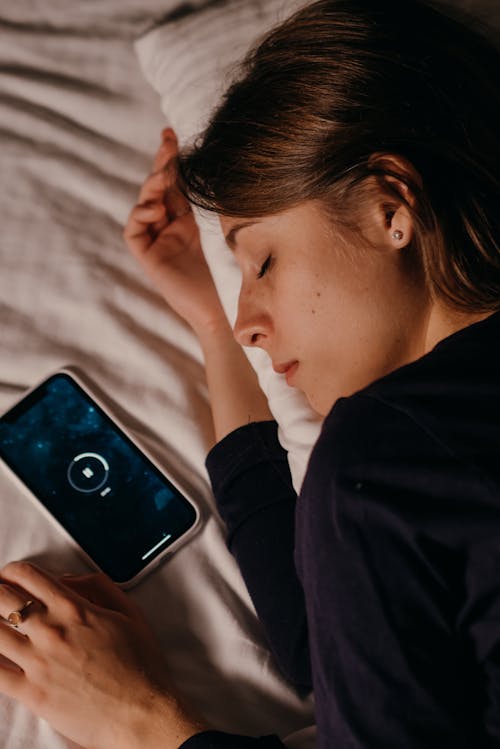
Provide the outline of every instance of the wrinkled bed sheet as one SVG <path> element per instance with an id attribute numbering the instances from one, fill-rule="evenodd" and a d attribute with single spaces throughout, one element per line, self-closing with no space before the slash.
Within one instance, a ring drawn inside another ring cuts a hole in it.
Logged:
<path id="1" fill-rule="evenodd" d="M 0 410 L 4 410 L 20 393 L 61 365 L 72 364 L 108 396 L 107 403 L 140 441 L 198 497 L 205 514 L 204 530 L 187 546 L 129 593 L 144 609 L 161 640 L 175 682 L 201 711 L 221 729 L 256 735 L 275 731 L 297 749 L 312 746 L 311 731 L 301 729 L 313 723 L 312 700 L 299 700 L 280 677 L 268 653 L 259 624 L 237 566 L 225 546 L 223 525 L 215 513 L 204 461 L 213 437 L 201 352 L 193 334 L 157 294 L 125 247 L 120 233 L 157 148 L 163 121 L 157 97 L 141 75 L 131 41 L 178 7 L 176 0 L 28 0 L 0 4 L 0 160 L 2 195 L 0 203 Z M 58 572 L 84 572 L 87 568 L 61 535 L 23 495 L 4 471 L 0 471 L 0 564 L 27 557 Z M 5 749 L 56 749 L 72 745 L 22 706 L 0 694 L 0 748 Z"/>

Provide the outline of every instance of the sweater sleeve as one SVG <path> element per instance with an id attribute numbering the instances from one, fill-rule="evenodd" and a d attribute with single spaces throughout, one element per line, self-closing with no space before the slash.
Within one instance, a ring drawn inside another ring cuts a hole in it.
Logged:
<path id="1" fill-rule="evenodd" d="M 233 431 L 214 446 L 207 456 L 206 465 L 220 514 L 227 527 L 227 545 L 237 562 L 266 635 L 269 647 L 283 675 L 300 693 L 307 694 L 312 688 L 304 594 L 294 564 L 296 492 L 293 487 L 286 452 L 278 441 L 276 421 L 264 421 L 247 424 Z"/>

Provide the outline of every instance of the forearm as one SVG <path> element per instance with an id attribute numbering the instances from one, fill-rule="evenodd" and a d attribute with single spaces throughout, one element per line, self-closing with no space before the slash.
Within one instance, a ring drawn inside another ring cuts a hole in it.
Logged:
<path id="1" fill-rule="evenodd" d="M 223 320 L 216 326 L 198 333 L 203 352 L 216 440 L 218 442 L 233 430 L 250 422 L 270 420 L 274 418 L 269 408 L 266 397 L 259 385 L 257 376 L 243 350 L 234 338 L 229 322 Z"/>
<path id="2" fill-rule="evenodd" d="M 243 426 L 235 430 L 214 446 L 206 458 L 206 465 L 220 514 L 227 526 L 227 545 L 236 559 L 260 620 L 264 628 L 269 646 L 283 675 L 300 692 L 309 692 L 312 686 L 304 596 L 294 563 L 296 494 L 293 486 L 286 453 L 278 440 L 276 423 L 267 421 Z"/>

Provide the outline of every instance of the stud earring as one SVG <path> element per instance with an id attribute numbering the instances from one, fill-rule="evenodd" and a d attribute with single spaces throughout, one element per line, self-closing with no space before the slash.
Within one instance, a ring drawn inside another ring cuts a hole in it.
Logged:
<path id="1" fill-rule="evenodd" d="M 401 240 L 403 237 L 403 232 L 399 230 L 395 230 L 392 234 L 392 237 L 396 240 Z"/>

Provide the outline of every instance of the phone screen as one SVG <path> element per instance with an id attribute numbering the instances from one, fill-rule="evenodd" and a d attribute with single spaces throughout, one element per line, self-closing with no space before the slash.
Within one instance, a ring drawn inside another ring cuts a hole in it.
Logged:
<path id="1" fill-rule="evenodd" d="M 192 503 L 169 481 L 78 384 L 68 374 L 60 373 L 49 378 L 0 419 L 0 454 L 2 458 L 102 570 L 118 583 L 128 581 L 190 528 L 198 517 Z"/>

